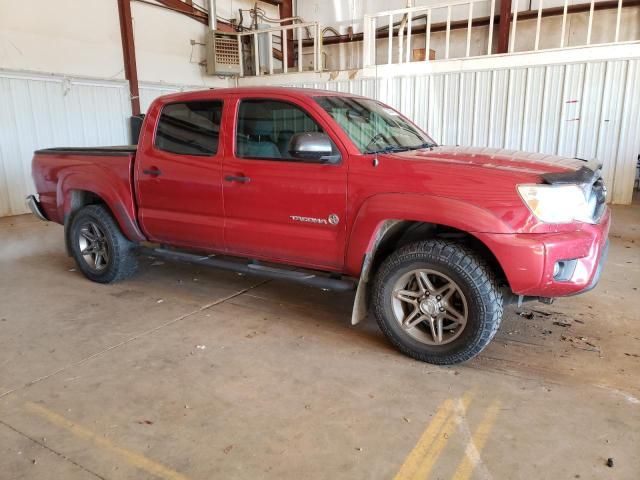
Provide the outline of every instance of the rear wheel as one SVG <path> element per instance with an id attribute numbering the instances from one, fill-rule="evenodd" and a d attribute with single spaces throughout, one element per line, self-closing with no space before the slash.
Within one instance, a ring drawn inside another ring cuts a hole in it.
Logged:
<path id="1" fill-rule="evenodd" d="M 126 239 L 108 210 L 102 205 L 90 205 L 82 209 L 73 217 L 70 232 L 71 250 L 78 267 L 86 277 L 93 281 L 101 283 L 112 283 L 126 278 L 133 274 L 137 267 L 137 261 L 133 251 L 133 244 Z"/>
<path id="2" fill-rule="evenodd" d="M 439 240 L 429 240 L 409 244 L 390 255 L 382 264 L 376 276 L 372 299 L 373 307 L 379 326 L 391 342 L 402 352 L 418 360 L 436 364 L 454 364 L 468 360 L 482 351 L 495 335 L 501 322 L 502 312 L 502 296 L 492 271 L 480 256 L 460 244 Z"/>

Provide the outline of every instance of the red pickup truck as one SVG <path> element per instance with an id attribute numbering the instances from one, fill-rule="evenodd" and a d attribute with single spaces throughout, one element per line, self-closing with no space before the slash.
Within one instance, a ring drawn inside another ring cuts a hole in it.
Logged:
<path id="1" fill-rule="evenodd" d="M 327 289 L 356 290 L 352 321 L 357 324 L 371 308 L 383 332 L 399 350 L 416 359 L 437 364 L 454 364 L 471 358 L 480 352 L 496 334 L 506 302 L 534 299 L 545 301 L 586 291 L 596 285 L 606 252 L 610 215 L 605 202 L 606 191 L 599 170 L 580 160 L 484 148 L 442 147 L 397 111 L 375 100 L 344 93 L 292 88 L 236 88 L 174 94 L 156 99 L 148 110 L 137 146 L 86 148 L 53 148 L 34 152 L 33 175 L 38 195 L 27 197 L 30 208 L 39 218 L 64 224 L 67 248 L 84 274 L 93 281 L 107 283 L 126 278 L 135 271 L 137 250 L 152 247 L 154 254 L 182 261 L 304 283 Z"/>

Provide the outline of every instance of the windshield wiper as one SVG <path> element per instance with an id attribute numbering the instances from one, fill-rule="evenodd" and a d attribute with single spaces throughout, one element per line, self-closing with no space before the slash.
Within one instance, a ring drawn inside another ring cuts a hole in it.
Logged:
<path id="1" fill-rule="evenodd" d="M 425 143 L 413 146 L 389 145 L 380 149 L 376 150 L 369 150 L 364 153 L 370 154 L 400 152 L 412 150 L 416 150 L 426 148 L 430 148 L 437 147 L 437 144 L 429 142 L 425 142 Z"/>
<path id="2" fill-rule="evenodd" d="M 415 146 L 407 147 L 408 150 L 416 150 L 426 148 L 432 148 L 437 146 L 437 144 L 428 142 Z"/>
<path id="3" fill-rule="evenodd" d="M 410 149 L 410 147 L 401 146 L 395 145 L 390 145 L 377 150 L 371 150 L 364 152 L 369 154 L 386 153 L 399 152 L 406 151 Z"/>

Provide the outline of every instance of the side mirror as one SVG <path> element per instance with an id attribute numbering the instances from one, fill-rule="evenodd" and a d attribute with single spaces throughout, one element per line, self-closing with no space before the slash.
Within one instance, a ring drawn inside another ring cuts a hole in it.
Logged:
<path id="1" fill-rule="evenodd" d="M 292 157 L 319 163 L 336 163 L 339 159 L 339 155 L 335 155 L 332 143 L 327 134 L 319 132 L 303 132 L 292 136 L 289 143 L 288 152 Z"/>

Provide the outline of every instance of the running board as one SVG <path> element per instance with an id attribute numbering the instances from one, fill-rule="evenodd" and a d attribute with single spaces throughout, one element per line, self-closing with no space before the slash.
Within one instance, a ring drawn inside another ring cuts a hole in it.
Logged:
<path id="1" fill-rule="evenodd" d="M 254 263 L 248 263 L 221 258 L 214 256 L 199 255 L 161 248 L 146 249 L 149 254 L 173 260 L 186 262 L 199 265 L 269 278 L 273 279 L 286 280 L 319 288 L 327 290 L 344 291 L 355 290 L 356 281 L 332 278 L 314 272 L 304 271 L 297 271 Z"/>

